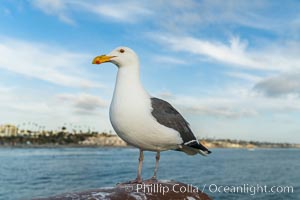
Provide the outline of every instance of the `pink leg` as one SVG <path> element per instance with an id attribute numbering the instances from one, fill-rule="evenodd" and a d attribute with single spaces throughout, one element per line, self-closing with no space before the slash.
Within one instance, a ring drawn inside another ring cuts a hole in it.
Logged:
<path id="1" fill-rule="evenodd" d="M 152 178 L 152 179 L 156 179 L 157 178 L 157 174 L 158 168 L 160 157 L 160 152 L 158 151 L 156 155 L 156 163 L 153 177 Z"/>
<path id="2" fill-rule="evenodd" d="M 160 156 L 160 152 L 157 152 L 156 157 L 156 163 L 154 171 L 154 176 L 153 174 L 152 178 L 149 179 L 144 181 L 143 183 L 148 184 L 154 184 L 158 182 L 157 178 L 157 174 L 159 162 Z"/>
<path id="3" fill-rule="evenodd" d="M 135 179 L 139 182 L 142 182 L 142 175 L 141 177 L 142 170 L 142 166 L 144 158 L 144 154 L 142 149 L 140 149 L 139 160 L 138 170 L 137 174 L 137 178 Z"/>
<path id="4" fill-rule="evenodd" d="M 142 178 L 141 174 L 142 170 L 142 166 L 144 158 L 143 150 L 141 149 L 140 148 L 139 161 L 139 162 L 137 174 L 137 178 L 135 180 L 127 181 L 129 182 L 120 183 L 116 184 L 118 185 L 133 184 L 142 183 Z"/>

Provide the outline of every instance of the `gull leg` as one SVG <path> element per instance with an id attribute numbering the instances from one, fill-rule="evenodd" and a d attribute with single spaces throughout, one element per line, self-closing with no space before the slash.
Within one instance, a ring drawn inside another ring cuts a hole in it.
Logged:
<path id="1" fill-rule="evenodd" d="M 137 177 L 136 179 L 138 183 L 141 183 L 142 182 L 142 178 L 141 174 L 142 170 L 142 166 L 144 158 L 144 154 L 142 149 L 140 149 L 139 159 L 139 163 L 138 168 Z"/>
<path id="2" fill-rule="evenodd" d="M 127 182 L 121 183 L 116 184 L 118 185 L 134 184 L 136 184 L 142 183 L 142 175 L 141 177 L 142 170 L 142 166 L 144 158 L 144 154 L 142 149 L 140 149 L 139 158 L 139 162 L 137 174 L 137 178 L 134 180 L 132 180 Z"/>
<path id="3" fill-rule="evenodd" d="M 158 182 L 157 178 L 157 174 L 158 168 L 160 157 L 160 152 L 158 151 L 156 155 L 156 163 L 154 171 L 154 176 L 153 174 L 152 178 L 149 179 L 144 181 L 145 184 L 153 184 Z"/>
<path id="4" fill-rule="evenodd" d="M 152 178 L 150 179 L 155 179 L 156 181 L 158 168 L 160 157 L 160 152 L 158 151 L 156 155 L 156 163 L 154 171 L 154 174 Z"/>

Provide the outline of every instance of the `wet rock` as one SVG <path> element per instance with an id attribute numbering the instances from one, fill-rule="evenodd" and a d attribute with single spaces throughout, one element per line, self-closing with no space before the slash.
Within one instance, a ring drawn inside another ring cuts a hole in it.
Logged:
<path id="1" fill-rule="evenodd" d="M 160 181 L 153 184 L 148 184 L 144 183 L 140 184 L 120 184 L 115 187 L 94 189 L 82 192 L 73 192 L 46 198 L 34 199 L 37 200 L 211 200 L 211 198 L 196 187 L 191 185 L 178 182 L 174 181 Z"/>

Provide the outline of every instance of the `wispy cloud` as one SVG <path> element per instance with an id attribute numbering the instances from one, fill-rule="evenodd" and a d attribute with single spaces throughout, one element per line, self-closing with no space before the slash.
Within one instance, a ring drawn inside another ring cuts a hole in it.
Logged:
<path id="1" fill-rule="evenodd" d="M 101 1 L 101 2 L 93 0 L 91 1 L 67 0 L 34 0 L 32 2 L 33 6 L 39 9 L 45 13 L 52 15 L 57 16 L 60 20 L 69 24 L 75 24 L 75 20 L 71 17 L 75 14 L 73 13 L 78 13 L 82 12 L 86 14 L 92 14 L 101 18 L 106 18 L 120 22 L 134 22 L 140 20 L 142 16 L 146 16 L 151 14 L 152 12 L 151 10 L 146 8 L 140 1 L 119 1 L 112 3 L 109 1 Z"/>
<path id="2" fill-rule="evenodd" d="M 97 15 L 102 16 L 113 19 L 114 20 L 127 22 L 131 22 L 139 20 L 139 17 L 144 16 L 150 15 L 152 12 L 146 8 L 141 4 L 137 1 L 134 1 L 128 2 L 121 1 L 117 3 L 109 3 L 87 4 L 89 3 L 82 4 L 86 9 L 92 12 Z"/>
<path id="3" fill-rule="evenodd" d="M 80 18 L 83 14 L 106 19 L 119 22 L 134 22 L 150 19 L 146 17 L 151 16 L 151 24 L 163 31 L 171 32 L 190 33 L 195 31 L 204 30 L 209 26 L 213 24 L 219 27 L 225 26 L 222 30 L 226 30 L 227 25 L 248 27 L 261 30 L 283 34 L 294 34 L 298 32 L 300 27 L 297 19 L 298 17 L 299 3 L 295 1 L 291 1 L 283 5 L 279 3 L 274 2 L 254 0 L 255 1 L 238 1 L 232 0 L 228 1 L 210 0 L 205 0 L 200 2 L 196 0 L 188 0 L 183 2 L 179 0 L 175 0 L 170 4 L 166 5 L 165 1 L 152 1 L 154 2 L 132 0 L 124 1 L 119 0 L 113 1 L 103 1 L 91 0 L 87 1 L 75 0 L 32 0 L 31 3 L 34 7 L 49 15 L 57 16 L 63 22 L 73 25 L 76 24 L 76 18 Z M 278 7 L 283 12 L 277 13 L 276 17 L 269 17 Z M 285 29 L 291 29 L 293 33 L 286 33 Z"/>
<path id="4" fill-rule="evenodd" d="M 255 49 L 255 51 L 247 49 L 248 44 L 247 41 L 241 41 L 239 37 L 234 37 L 229 40 L 228 44 L 222 42 L 205 40 L 198 38 L 187 36 L 178 37 L 174 36 L 158 34 L 154 34 L 149 37 L 154 38 L 167 48 L 176 51 L 186 52 L 200 56 L 204 56 L 209 57 L 212 61 L 219 62 L 225 64 L 230 67 L 237 67 L 249 69 L 273 71 L 287 71 L 296 69 L 300 69 L 300 59 L 298 55 L 300 52 L 300 48 L 296 47 L 295 43 L 281 44 L 269 46 L 265 49 Z"/>
<path id="5" fill-rule="evenodd" d="M 253 1 L 249 2 L 245 1 L 230 1 L 206 0 L 200 2 L 196 0 L 192 0 L 184 1 L 176 0 L 166 7 L 164 3 L 160 1 L 155 1 L 154 6 L 155 10 L 160 14 L 160 18 L 165 20 L 157 20 L 158 24 L 166 31 L 171 32 L 192 32 L 195 30 L 203 30 L 208 25 L 214 24 L 220 26 L 229 24 L 246 26 L 254 28 L 265 29 L 270 29 L 272 25 L 267 18 L 262 15 L 254 14 L 263 9 L 266 13 L 268 10 L 268 5 L 266 2 L 258 1 Z"/>
<path id="6" fill-rule="evenodd" d="M 86 55 L 67 51 L 56 47 L 48 46 L 44 44 L 40 44 L 9 38 L 0 38 L 0 69 L 10 71 L 30 77 L 32 77 L 59 85 L 70 87 L 81 87 L 85 88 L 102 87 L 104 86 L 99 83 L 91 81 L 87 78 L 83 78 L 84 71 L 81 65 L 83 65 L 83 61 L 90 58 Z"/>
<path id="7" fill-rule="evenodd" d="M 180 96 L 180 95 L 173 99 L 175 104 L 182 108 L 184 112 L 190 113 L 193 115 L 200 115 L 216 117 L 221 118 L 225 118 L 236 119 L 256 116 L 258 113 L 256 109 L 252 107 L 246 106 L 242 106 L 245 102 L 241 98 L 237 99 L 228 97 L 209 97 L 201 98 L 190 96 Z"/>
<path id="8" fill-rule="evenodd" d="M 219 118 L 230 119 L 234 120 L 236 119 L 247 118 L 251 117 L 256 118 L 260 115 L 264 115 L 264 113 L 294 113 L 300 111 L 300 106 L 299 99 L 295 97 L 291 96 L 288 98 L 270 98 L 259 95 L 257 93 L 253 92 L 251 88 L 248 89 L 244 88 L 228 88 L 222 90 L 208 96 L 201 96 L 201 97 L 186 95 L 175 95 L 169 92 L 166 96 L 161 96 L 167 99 L 186 114 L 190 114 L 193 116 L 199 115 L 204 116 L 209 116 Z"/>
<path id="9" fill-rule="evenodd" d="M 249 73 L 239 72 L 234 72 L 230 71 L 232 72 L 227 72 L 226 74 L 231 77 L 240 79 L 245 80 L 250 82 L 254 82 L 255 83 L 262 80 L 263 78 L 263 77 L 255 75 Z"/>
<path id="10" fill-rule="evenodd" d="M 67 9 L 68 9 L 67 4 L 68 1 L 56 0 L 34 0 L 30 2 L 37 8 L 41 10 L 45 13 L 49 15 L 53 15 L 56 16 L 62 21 L 68 24 L 73 25 L 75 24 L 75 21 L 68 16 Z"/>

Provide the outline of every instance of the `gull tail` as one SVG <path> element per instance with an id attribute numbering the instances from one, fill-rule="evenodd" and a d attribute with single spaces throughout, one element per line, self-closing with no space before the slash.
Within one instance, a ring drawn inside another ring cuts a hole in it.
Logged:
<path id="1" fill-rule="evenodd" d="M 200 143 L 197 143 L 199 142 L 195 140 L 195 141 L 188 143 L 180 145 L 178 150 L 181 151 L 182 151 L 189 155 L 194 155 L 198 153 L 204 156 L 206 156 L 212 152 L 210 151 L 204 146 Z"/>

